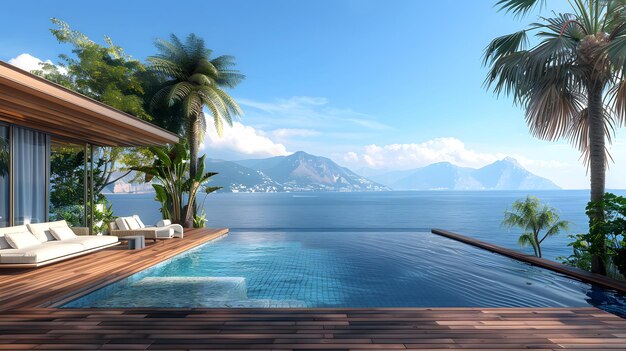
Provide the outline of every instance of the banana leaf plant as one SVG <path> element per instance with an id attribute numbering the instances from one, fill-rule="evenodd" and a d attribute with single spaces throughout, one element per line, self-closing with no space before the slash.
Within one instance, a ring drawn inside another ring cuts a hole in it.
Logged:
<path id="1" fill-rule="evenodd" d="M 167 147 L 151 147 L 150 151 L 154 154 L 155 158 L 151 166 L 132 167 L 133 170 L 144 173 L 146 182 L 154 181 L 153 186 L 156 193 L 156 200 L 160 202 L 163 217 L 186 227 L 192 227 L 193 225 L 196 196 L 201 189 L 206 188 L 206 184 L 212 176 L 218 174 L 213 172 L 205 172 L 205 156 L 200 157 L 197 173 L 193 178 L 189 177 L 190 157 L 189 147 L 186 141 L 182 139 L 178 143 Z"/>

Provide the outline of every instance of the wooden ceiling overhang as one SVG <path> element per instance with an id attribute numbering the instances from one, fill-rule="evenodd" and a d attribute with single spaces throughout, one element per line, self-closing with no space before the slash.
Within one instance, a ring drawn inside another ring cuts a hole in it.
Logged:
<path id="1" fill-rule="evenodd" d="M 72 142 L 85 143 L 102 146 L 149 146 L 177 143 L 179 136 L 126 113 L 120 111 L 4 62 L 0 60 L 0 121 L 33 129 L 48 133 L 55 137 Z"/>

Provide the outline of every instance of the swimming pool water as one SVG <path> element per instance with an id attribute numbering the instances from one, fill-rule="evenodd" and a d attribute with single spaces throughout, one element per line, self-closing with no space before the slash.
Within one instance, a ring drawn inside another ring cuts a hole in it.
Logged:
<path id="1" fill-rule="evenodd" d="M 593 286 L 547 270 L 426 232 L 332 232 L 244 231 L 232 233 L 71 302 L 63 307 L 580 307 L 592 305 L 623 315 L 626 310 L 626 298 L 618 293 Z"/>

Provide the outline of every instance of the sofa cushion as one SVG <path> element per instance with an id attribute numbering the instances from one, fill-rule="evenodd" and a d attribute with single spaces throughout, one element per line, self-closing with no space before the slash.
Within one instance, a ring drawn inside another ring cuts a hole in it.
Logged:
<path id="1" fill-rule="evenodd" d="M 65 240 L 69 239 L 77 237 L 76 236 L 76 235 L 72 229 L 68 227 L 51 227 L 50 230 L 51 234 L 53 235 L 56 240 Z"/>
<path id="2" fill-rule="evenodd" d="M 77 243 L 67 243 L 63 241 L 51 241 L 20 249 L 0 250 L 0 263 L 21 264 L 19 263 L 30 264 L 37 263 L 77 253 L 86 250 L 83 246 Z"/>
<path id="3" fill-rule="evenodd" d="M 141 228 L 146 228 L 145 224 L 143 222 L 138 215 L 133 215 L 132 217 L 136 220 L 140 227 Z"/>
<path id="4" fill-rule="evenodd" d="M 86 250 L 115 243 L 119 241 L 117 236 L 104 235 L 100 236 L 96 235 L 92 235 L 90 236 L 77 236 L 71 239 L 63 240 L 64 243 L 80 244 Z"/>
<path id="5" fill-rule="evenodd" d="M 0 250 L 7 249 L 12 249 L 11 245 L 8 242 L 4 236 L 5 234 L 9 233 L 13 233 L 28 232 L 28 228 L 24 225 L 18 225 L 20 226 L 6 227 L 0 228 Z"/>
<path id="6" fill-rule="evenodd" d="M 21 249 L 33 246 L 37 246 L 41 244 L 41 242 L 29 232 L 25 231 L 26 232 L 15 233 L 11 233 L 5 234 L 5 237 L 10 246 L 15 249 Z"/>
<path id="7" fill-rule="evenodd" d="M 136 230 L 141 229 L 141 225 L 138 222 L 134 217 L 135 216 L 132 216 L 128 217 L 124 217 L 125 220 L 130 230 Z"/>
<path id="8" fill-rule="evenodd" d="M 115 220 L 115 224 L 116 223 L 118 229 L 121 230 L 128 230 L 130 229 L 124 217 L 120 217 Z"/>
<path id="9" fill-rule="evenodd" d="M 41 242 L 45 242 L 55 240 L 55 239 L 51 232 L 50 233 L 50 228 L 55 227 L 69 227 L 65 220 L 50 222 L 31 224 L 26 224 L 31 233 Z"/>

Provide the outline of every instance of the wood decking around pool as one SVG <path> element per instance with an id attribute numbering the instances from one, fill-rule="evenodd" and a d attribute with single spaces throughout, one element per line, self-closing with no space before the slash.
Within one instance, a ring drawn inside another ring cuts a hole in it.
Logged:
<path id="1" fill-rule="evenodd" d="M 62 309 L 53 307 L 75 296 L 120 279 L 224 234 L 226 230 L 189 230 L 184 238 L 157 242 L 140 251 L 129 251 L 120 246 L 38 269 L 0 271 L 0 350 L 39 349 L 74 350 L 116 349 L 127 350 L 305 350 L 383 350 L 406 349 L 538 349 L 549 350 L 570 349 L 585 350 L 608 349 L 626 349 L 626 320 L 595 308 L 472 308 L 288 309 Z"/>

